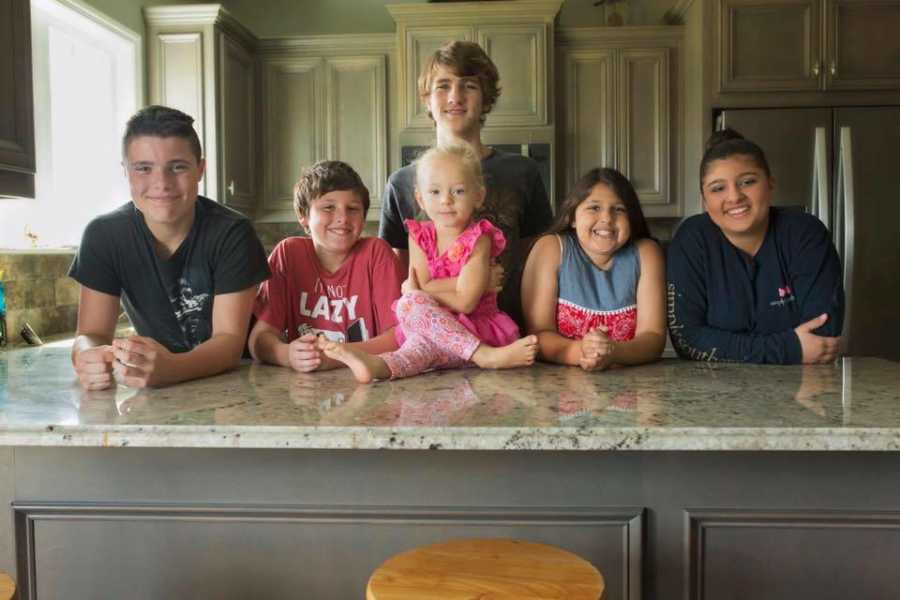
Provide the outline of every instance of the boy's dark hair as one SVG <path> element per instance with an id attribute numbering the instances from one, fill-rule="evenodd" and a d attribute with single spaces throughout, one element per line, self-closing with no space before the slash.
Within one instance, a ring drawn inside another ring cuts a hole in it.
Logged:
<path id="1" fill-rule="evenodd" d="M 353 191 L 358 195 L 363 204 L 364 212 L 368 212 L 370 201 L 369 192 L 358 174 L 349 164 L 339 161 L 320 161 L 304 169 L 294 187 L 293 202 L 295 211 L 298 217 L 308 217 L 311 203 L 316 199 L 332 191 Z"/>
<path id="2" fill-rule="evenodd" d="M 736 155 L 748 156 L 763 170 L 767 177 L 771 176 L 769 165 L 762 149 L 755 143 L 745 138 L 736 130 L 728 128 L 719 131 L 713 132 L 707 141 L 705 150 L 700 167 L 700 184 L 702 190 L 702 183 L 710 164 L 715 161 L 729 158 Z"/>
<path id="3" fill-rule="evenodd" d="M 561 233 L 572 227 L 575 219 L 575 213 L 579 205 L 590 195 L 593 188 L 598 184 L 606 184 L 620 200 L 624 203 L 631 230 L 630 240 L 637 240 L 650 237 L 650 232 L 639 201 L 637 194 L 629 180 L 617 170 L 610 168 L 594 168 L 580 178 L 576 183 L 573 189 L 559 208 L 556 218 L 548 233 L 556 234 Z"/>
<path id="4" fill-rule="evenodd" d="M 140 110 L 128 120 L 122 144 L 123 158 L 127 158 L 128 147 L 132 139 L 142 136 L 164 137 L 175 137 L 186 139 L 189 143 L 198 163 L 202 160 L 202 150 L 198 135 L 193 126 L 194 118 L 176 109 L 159 105 L 151 105 Z"/>
<path id="5" fill-rule="evenodd" d="M 418 90 L 420 98 L 424 100 L 430 93 L 435 70 L 440 66 L 449 68 L 459 77 L 476 77 L 480 85 L 482 93 L 482 112 L 480 119 L 483 126 L 487 115 L 492 109 L 500 95 L 501 89 L 498 84 L 499 80 L 499 74 L 497 68 L 491 59 L 477 43 L 468 41 L 452 41 L 443 45 L 426 60 L 418 79 Z M 434 117 L 428 110 L 429 117 L 434 121 Z"/>

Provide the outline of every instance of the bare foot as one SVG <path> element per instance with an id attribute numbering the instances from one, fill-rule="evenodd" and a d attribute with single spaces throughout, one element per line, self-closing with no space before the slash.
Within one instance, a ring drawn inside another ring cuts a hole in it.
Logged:
<path id="1" fill-rule="evenodd" d="M 386 363 L 380 358 L 360 350 L 353 349 L 345 344 L 331 341 L 320 341 L 319 346 L 325 355 L 346 365 L 352 372 L 356 380 L 361 383 L 369 383 L 376 379 L 390 379 L 390 371 Z"/>
<path id="2" fill-rule="evenodd" d="M 538 341 L 536 335 L 528 335 L 506 346 L 498 348 L 482 344 L 477 348 L 471 360 L 476 363 L 479 367 L 487 369 L 504 369 L 532 365 L 535 360 L 538 349 Z"/>

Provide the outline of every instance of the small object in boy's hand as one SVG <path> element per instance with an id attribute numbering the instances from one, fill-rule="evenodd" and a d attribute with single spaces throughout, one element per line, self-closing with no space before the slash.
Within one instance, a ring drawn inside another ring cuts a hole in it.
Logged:
<path id="1" fill-rule="evenodd" d="M 30 345 L 41 345 L 44 343 L 41 339 L 29 324 L 25 322 L 20 332 L 21 337 Z"/>
<path id="2" fill-rule="evenodd" d="M 308 334 L 313 333 L 313 328 L 307 323 L 302 323 L 297 327 L 298 336 L 301 337 Z"/>

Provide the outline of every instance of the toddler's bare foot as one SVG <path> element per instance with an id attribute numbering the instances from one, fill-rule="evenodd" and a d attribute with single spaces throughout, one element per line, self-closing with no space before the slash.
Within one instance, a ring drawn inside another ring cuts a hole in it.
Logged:
<path id="1" fill-rule="evenodd" d="M 492 369 L 504 369 L 532 365 L 535 360 L 538 349 L 538 341 L 536 335 L 528 335 L 506 346 L 498 348 L 482 344 L 477 349 L 471 358 L 480 368 Z"/>
<path id="2" fill-rule="evenodd" d="M 380 358 L 360 350 L 353 349 L 345 344 L 331 341 L 320 341 L 319 346 L 325 355 L 346 365 L 352 372 L 356 380 L 361 383 L 369 383 L 376 379 L 386 379 L 390 377 L 390 371 L 385 362 Z"/>

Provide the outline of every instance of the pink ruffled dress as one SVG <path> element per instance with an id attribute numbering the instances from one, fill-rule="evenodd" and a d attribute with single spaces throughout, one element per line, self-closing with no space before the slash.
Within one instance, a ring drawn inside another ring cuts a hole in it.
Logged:
<path id="1" fill-rule="evenodd" d="M 410 220 L 404 221 L 410 236 L 426 254 L 430 277 L 436 279 L 457 277 L 471 255 L 479 238 L 484 234 L 491 237 L 491 258 L 495 259 L 505 249 L 506 241 L 502 231 L 484 219 L 471 224 L 443 254 L 438 252 L 436 231 L 433 223 Z M 484 294 L 476 307 L 471 313 L 465 314 L 450 311 L 465 328 L 486 344 L 496 347 L 508 345 L 520 337 L 518 326 L 507 314 L 499 310 L 497 302 L 497 293 L 492 291 Z M 406 339 L 399 324 L 396 329 L 396 336 L 400 345 Z"/>

